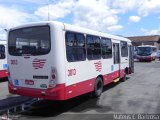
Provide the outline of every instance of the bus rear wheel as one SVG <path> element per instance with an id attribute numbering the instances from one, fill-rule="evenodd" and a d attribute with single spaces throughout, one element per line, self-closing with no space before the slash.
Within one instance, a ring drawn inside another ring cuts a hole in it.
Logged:
<path id="1" fill-rule="evenodd" d="M 93 97 L 96 98 L 100 97 L 101 94 L 103 90 L 103 82 L 101 77 L 97 77 L 96 80 L 95 84 L 95 88 L 92 94 Z"/>

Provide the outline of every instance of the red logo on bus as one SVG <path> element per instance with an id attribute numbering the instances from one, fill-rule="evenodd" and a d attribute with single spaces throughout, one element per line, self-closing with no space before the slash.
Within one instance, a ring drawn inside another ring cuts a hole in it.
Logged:
<path id="1" fill-rule="evenodd" d="M 101 61 L 96 62 L 94 63 L 95 65 L 96 71 L 97 71 L 101 72 L 102 68 L 102 64 Z"/>
<path id="2" fill-rule="evenodd" d="M 43 67 L 46 62 L 46 60 L 45 59 L 41 59 L 35 58 L 32 63 L 33 67 L 36 69 L 43 68 Z"/>
<path id="3" fill-rule="evenodd" d="M 77 75 L 76 74 L 76 69 L 69 69 L 68 72 L 68 77 L 71 76 Z"/>

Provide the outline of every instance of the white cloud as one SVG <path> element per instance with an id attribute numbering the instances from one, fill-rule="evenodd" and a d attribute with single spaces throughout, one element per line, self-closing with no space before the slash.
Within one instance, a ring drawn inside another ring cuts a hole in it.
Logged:
<path id="1" fill-rule="evenodd" d="M 109 31 L 117 31 L 123 29 L 123 26 L 121 25 L 114 25 L 116 26 L 111 26 L 106 29 Z"/>
<path id="2" fill-rule="evenodd" d="M 119 9 L 119 11 L 124 13 L 130 11 L 128 10 L 132 10 L 138 5 L 137 2 L 139 0 L 115 0 L 114 2 L 113 0 L 112 6 L 115 8 Z"/>
<path id="3" fill-rule="evenodd" d="M 155 29 L 153 30 L 148 31 L 144 34 L 149 35 L 159 35 L 160 33 L 160 29 Z"/>
<path id="4" fill-rule="evenodd" d="M 35 19 L 36 19 L 35 17 L 27 13 L 21 11 L 15 8 L 9 7 L 7 7 L 0 5 L 0 39 L 6 39 L 6 31 L 5 33 L 4 29 L 8 29 L 15 26 L 26 23 Z"/>
<path id="5" fill-rule="evenodd" d="M 51 20 L 56 20 L 60 18 L 63 18 L 70 14 L 73 14 L 73 23 L 76 25 L 83 27 L 85 27 L 99 31 L 107 31 L 107 27 L 114 26 L 118 24 L 118 21 L 119 19 L 117 15 L 119 12 L 118 10 L 110 8 L 110 0 L 87 0 L 87 4 L 86 5 L 86 0 L 61 0 L 59 1 L 49 5 L 49 8 L 46 4 L 44 6 L 37 9 L 34 13 L 42 19 L 45 20 L 47 20 L 48 16 L 48 7 L 49 9 L 50 19 Z"/>
<path id="6" fill-rule="evenodd" d="M 17 7 L 5 7 L 1 5 L 0 6 L 0 27 L 7 28 L 21 24 L 34 21 L 47 20 L 48 16 L 48 8 L 47 3 L 51 4 L 49 6 L 50 20 L 56 20 L 60 18 L 65 18 L 62 20 L 69 20 L 73 19 L 73 23 L 70 23 L 80 26 L 85 27 L 99 31 L 105 31 L 103 32 L 112 31 L 117 31 L 123 29 L 123 25 L 119 25 L 119 19 L 126 19 L 124 18 L 119 18 L 119 15 L 126 13 L 132 12 L 137 13 L 137 16 L 130 16 L 128 20 L 131 22 L 138 22 L 140 21 L 142 16 L 146 16 L 155 13 L 160 13 L 160 1 L 158 0 L 113 0 L 80 0 L 37 0 L 23 0 L 26 2 L 24 3 L 34 4 L 34 7 L 30 8 L 29 12 L 33 12 L 35 14 L 33 15 L 22 11 L 28 9 L 22 9 L 23 6 L 20 6 L 21 10 L 17 6 L 20 4 L 16 1 L 17 4 L 13 4 Z M 150 33 L 154 34 L 159 33 L 159 30 L 153 30 L 149 31 L 140 29 L 145 33 Z M 36 9 L 36 7 L 38 7 L 36 11 L 31 11 Z M 1 37 L 5 36 L 4 35 L 4 34 L 0 36 Z M 22 1 L 18 1 L 22 3 L 24 2 Z M 68 16 L 72 16 L 69 19 Z M 11 0 L 14 1 L 16 0 Z"/>
<path id="7" fill-rule="evenodd" d="M 139 30 L 146 33 L 148 30 L 144 28 L 142 28 Z"/>
<path id="8" fill-rule="evenodd" d="M 109 2 L 106 0 L 87 0 L 87 1 L 90 4 L 86 4 L 86 1 L 86 0 L 80 0 L 76 2 L 75 7 L 73 11 L 74 17 L 74 24 L 80 26 L 85 27 L 99 31 L 106 31 L 108 30 L 107 27 L 113 26 L 118 24 L 118 20 L 117 11 L 109 7 Z"/>
<path id="9" fill-rule="evenodd" d="M 46 4 L 50 1 L 48 0 L 24 0 L 24 1 L 37 4 Z"/>
<path id="10" fill-rule="evenodd" d="M 160 1 L 158 0 L 143 0 L 143 2 L 141 2 L 141 6 L 140 4 L 138 11 L 139 15 L 146 16 L 150 15 L 148 14 L 155 12 L 153 13 L 158 12 L 160 12 Z"/>
<path id="11" fill-rule="evenodd" d="M 135 22 L 135 23 L 139 22 L 141 18 L 138 16 L 130 16 L 129 19 L 130 22 Z"/>
<path id="12" fill-rule="evenodd" d="M 42 7 L 41 7 L 37 9 L 39 10 L 35 11 L 35 15 L 36 15 L 43 19 L 43 20 L 47 20 L 48 16 L 48 10 L 49 12 L 49 16 L 51 20 L 56 20 L 54 19 L 62 18 L 69 14 L 70 13 L 71 13 L 73 5 L 74 5 L 74 1 L 72 0 L 61 0 L 56 3 L 47 5 L 47 4 Z"/>
<path id="13" fill-rule="evenodd" d="M 40 6 L 35 12 L 34 10 L 34 14 L 30 14 L 25 12 L 20 8 L 18 6 L 17 8 L 18 4 L 17 5 L 13 7 L 12 6 L 8 7 L 0 5 L 0 20 L 1 20 L 0 24 L 0 28 L 8 28 L 22 24 L 34 21 L 45 20 L 47 20 L 48 16 L 48 5 L 45 3 L 51 3 L 53 4 L 49 4 L 49 8 L 50 20 L 56 20 L 60 18 L 64 18 L 71 13 L 73 14 L 73 24 L 80 25 L 78 26 L 86 27 L 99 31 L 113 31 L 118 30 L 122 28 L 115 27 L 118 23 L 119 19 L 117 15 L 119 12 L 118 10 L 110 8 L 110 0 L 88 0 L 86 5 L 86 0 L 61 0 L 57 1 L 53 0 L 47 0 L 43 2 L 43 0 L 40 0 L 40 3 L 35 0 L 23 0 L 26 2 L 33 3 L 37 4 L 37 7 Z M 5 38 L 5 32 L 0 31 L 0 37 Z"/>
<path id="14" fill-rule="evenodd" d="M 160 33 L 160 28 L 151 30 L 143 28 L 139 29 L 146 35 L 159 35 Z"/>
<path id="15" fill-rule="evenodd" d="M 1 28 L 5 28 L 7 29 L 14 26 L 26 23 L 29 21 L 34 19 L 34 17 L 27 13 L 19 11 L 20 10 L 10 7 L 8 7 L 0 6 L 0 26 Z"/>
<path id="16" fill-rule="evenodd" d="M 119 12 L 125 13 L 131 11 L 135 11 L 141 16 L 148 16 L 149 14 L 156 13 L 160 13 L 160 1 L 158 0 L 115 0 L 117 1 L 113 1 L 112 5 L 114 9 L 115 8 L 119 10 Z"/>

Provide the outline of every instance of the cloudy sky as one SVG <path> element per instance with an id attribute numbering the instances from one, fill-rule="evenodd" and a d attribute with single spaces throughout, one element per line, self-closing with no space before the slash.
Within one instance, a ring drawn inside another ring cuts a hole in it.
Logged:
<path id="1" fill-rule="evenodd" d="M 48 18 L 48 10 L 49 12 L 49 19 L 63 22 L 83 27 L 89 28 L 95 30 L 117 35 L 128 36 L 152 35 L 160 34 L 160 0 L 0 0 L 0 39 L 6 39 L 6 34 L 4 29 L 8 29 L 15 26 L 27 23 L 41 21 L 46 21 Z"/>

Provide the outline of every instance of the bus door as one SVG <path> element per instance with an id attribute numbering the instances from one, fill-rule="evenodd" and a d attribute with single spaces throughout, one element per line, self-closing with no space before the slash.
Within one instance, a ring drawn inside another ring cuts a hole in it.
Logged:
<path id="1" fill-rule="evenodd" d="M 113 43 L 113 48 L 114 62 L 114 72 L 115 72 L 113 80 L 114 79 L 120 77 L 120 54 L 119 43 Z"/>
<path id="2" fill-rule="evenodd" d="M 126 72 L 126 74 L 128 74 L 129 60 L 129 47 L 127 46 L 129 46 L 126 41 L 121 41 L 120 44 L 121 55 L 120 60 L 121 61 L 120 64 L 120 68 L 121 72 L 120 76 L 123 77 L 124 76 L 124 72 Z"/>
<path id="3" fill-rule="evenodd" d="M 134 51 L 133 46 L 129 45 L 129 71 L 130 69 L 129 73 L 134 73 L 134 57 L 133 54 L 134 56 Z"/>

